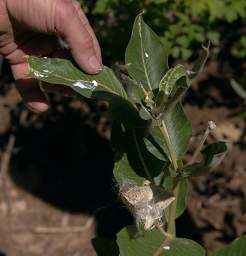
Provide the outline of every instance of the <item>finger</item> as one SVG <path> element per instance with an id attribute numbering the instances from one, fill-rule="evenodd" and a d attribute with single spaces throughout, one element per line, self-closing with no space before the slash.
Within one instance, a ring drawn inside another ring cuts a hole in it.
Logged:
<path id="1" fill-rule="evenodd" d="M 56 6 L 55 21 L 55 26 L 59 35 L 61 35 L 68 44 L 71 50 L 71 52 L 75 60 L 81 67 L 85 71 L 89 73 L 97 73 L 102 69 L 101 59 L 98 59 L 97 53 L 94 44 L 93 38 L 87 30 L 81 19 L 78 14 L 76 9 L 72 3 L 72 1 L 64 0 L 60 0 Z"/>
<path id="2" fill-rule="evenodd" d="M 22 44 L 19 44 L 15 50 L 10 54 L 6 56 L 6 58 L 9 62 L 11 64 L 15 64 L 22 63 L 26 61 L 25 57 L 28 55 L 35 56 L 49 55 L 50 53 L 59 47 L 56 37 L 52 36 L 48 36 L 40 34 L 35 34 L 30 38 L 26 39 Z"/>
<path id="3" fill-rule="evenodd" d="M 101 50 L 99 44 L 99 43 L 93 30 L 87 18 L 81 8 L 81 6 L 79 2 L 75 0 L 73 0 L 73 4 L 76 9 L 79 16 L 82 22 L 87 30 L 91 36 L 93 40 L 94 47 L 96 52 L 96 54 L 99 60 L 101 61 L 102 57 L 101 56 Z"/>
<path id="4" fill-rule="evenodd" d="M 28 79 L 27 75 L 28 71 L 28 66 L 25 59 L 25 55 L 36 55 L 34 56 L 49 55 L 57 47 L 57 43 L 53 37 L 49 37 L 41 35 L 35 35 L 37 36 L 19 46 L 16 50 L 9 55 L 7 57 L 11 65 L 12 72 L 14 77 L 16 81 L 16 86 L 22 97 L 25 104 L 32 110 L 38 112 L 42 112 L 47 111 L 49 107 L 49 103 L 47 98 L 45 94 L 41 91 L 36 80 L 32 79 Z"/>
<path id="5" fill-rule="evenodd" d="M 72 57 L 70 51 L 68 49 L 64 48 L 59 48 L 57 49 L 53 52 L 52 53 L 50 56 L 53 58 L 58 58 L 71 60 L 72 62 Z"/>
<path id="6" fill-rule="evenodd" d="M 35 112 L 46 112 L 49 108 L 49 102 L 46 96 L 40 89 L 38 85 L 36 80 L 32 79 L 20 79 L 16 81 L 16 86 L 22 97 L 23 101 L 27 107 L 31 110 Z"/>
<path id="7" fill-rule="evenodd" d="M 30 79 L 26 78 L 26 74 L 28 69 L 28 67 L 27 63 L 23 62 L 24 63 L 15 64 L 11 65 L 11 69 L 14 77 L 15 77 L 16 81 L 15 83 L 17 88 L 23 99 L 23 101 L 26 105 L 29 108 L 33 111 L 38 112 L 43 112 L 47 111 L 49 107 L 49 103 L 47 98 L 45 94 L 41 91 L 38 85 L 38 82 L 34 79 Z"/>

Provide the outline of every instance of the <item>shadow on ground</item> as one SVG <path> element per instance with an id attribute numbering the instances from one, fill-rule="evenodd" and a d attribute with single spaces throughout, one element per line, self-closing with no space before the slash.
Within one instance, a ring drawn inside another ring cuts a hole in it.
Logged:
<path id="1" fill-rule="evenodd" d="M 110 201 L 115 200 L 116 196 L 112 180 L 113 156 L 108 140 L 100 136 L 95 130 L 85 123 L 87 116 L 82 116 L 78 111 L 67 111 L 61 114 L 57 113 L 50 113 L 43 119 L 40 128 L 37 124 L 25 128 L 21 127 L 17 129 L 16 138 L 17 153 L 13 156 L 13 168 L 11 168 L 11 177 L 17 185 L 54 206 L 70 212 L 75 212 L 92 213 L 98 208 Z"/>

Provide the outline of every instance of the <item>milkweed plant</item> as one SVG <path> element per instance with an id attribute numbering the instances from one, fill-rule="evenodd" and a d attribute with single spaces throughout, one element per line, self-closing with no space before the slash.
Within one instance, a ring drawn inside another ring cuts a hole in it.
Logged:
<path id="1" fill-rule="evenodd" d="M 204 147 L 204 143 L 210 131 L 217 128 L 213 121 L 209 121 L 207 128 L 192 157 L 186 162 L 184 158 L 192 133 L 191 125 L 184 112 L 181 101 L 183 96 L 189 88 L 192 81 L 203 68 L 209 54 L 209 45 L 203 45 L 200 56 L 189 71 L 181 63 L 169 68 L 167 50 L 153 30 L 146 24 L 140 13 L 135 20 L 130 40 L 125 53 L 125 62 L 119 75 L 117 77 L 110 68 L 104 66 L 102 72 L 93 76 L 84 73 L 67 60 L 54 58 L 28 56 L 27 60 L 29 67 L 29 77 L 51 84 L 66 85 L 81 96 L 88 98 L 94 98 L 108 101 L 113 122 L 112 127 L 111 144 L 115 154 L 113 174 L 119 188 L 119 197 L 132 214 L 135 221 L 132 225 L 123 227 L 112 239 L 101 237 L 95 237 L 92 242 L 98 256 L 204 256 L 208 254 L 204 248 L 196 242 L 185 238 L 176 237 L 175 221 L 186 209 L 188 186 L 189 179 L 194 176 L 205 175 L 216 168 L 227 152 L 226 142 L 216 141 Z M 224 248 L 208 255 L 214 256 L 246 256 L 246 236 L 242 236 Z"/>

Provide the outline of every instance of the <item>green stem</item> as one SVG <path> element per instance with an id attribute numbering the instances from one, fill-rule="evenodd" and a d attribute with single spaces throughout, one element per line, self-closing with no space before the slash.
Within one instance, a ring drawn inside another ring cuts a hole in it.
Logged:
<path id="1" fill-rule="evenodd" d="M 171 235 L 173 237 L 175 237 L 176 233 L 175 222 L 176 214 L 177 204 L 179 189 L 179 182 L 174 189 L 173 194 L 174 192 L 175 200 L 172 204 L 171 203 L 168 221 L 168 228 L 167 233 Z M 178 168 L 177 161 L 174 149 L 165 123 L 163 119 L 160 128 L 161 131 L 167 146 L 169 152 L 170 158 L 171 163 L 175 172 L 176 172 Z"/>
<path id="2" fill-rule="evenodd" d="M 177 204 L 179 191 L 180 183 L 178 183 L 174 189 L 173 194 L 174 192 L 175 199 L 173 203 L 171 204 L 170 213 L 169 211 L 168 226 L 167 233 L 170 234 L 174 237 L 176 236 L 176 231 L 175 222 L 176 216 Z"/>
<path id="3" fill-rule="evenodd" d="M 165 141 L 169 152 L 170 158 L 170 160 L 174 169 L 175 173 L 176 172 L 178 168 L 175 152 L 169 136 L 167 128 L 165 123 L 164 120 L 163 120 L 161 124 L 160 129 Z"/>
<path id="4" fill-rule="evenodd" d="M 210 132 L 211 131 L 207 128 L 201 140 L 190 160 L 187 165 L 190 165 L 194 163 L 200 153 L 201 150 Z"/>
<path id="5" fill-rule="evenodd" d="M 216 127 L 215 123 L 213 121 L 209 121 L 208 124 L 208 126 L 203 135 L 200 142 L 199 143 L 195 151 L 190 160 L 186 165 L 187 166 L 193 164 L 197 158 L 200 153 L 205 142 L 211 131 L 215 129 Z"/>

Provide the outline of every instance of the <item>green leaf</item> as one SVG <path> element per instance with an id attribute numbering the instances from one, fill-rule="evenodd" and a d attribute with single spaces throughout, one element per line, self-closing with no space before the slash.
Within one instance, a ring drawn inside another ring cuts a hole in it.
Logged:
<path id="1" fill-rule="evenodd" d="M 116 163 L 114 174 L 117 181 L 121 183 L 124 182 L 124 179 L 129 180 L 137 180 L 142 177 L 151 181 L 166 169 L 168 162 L 162 161 L 154 156 L 147 150 L 143 140 L 145 131 L 142 129 L 134 129 L 127 127 L 123 125 L 118 122 L 114 122 L 112 133 L 112 145 L 114 149 L 122 154 L 124 156 Z"/>
<path id="2" fill-rule="evenodd" d="M 152 136 L 148 136 L 148 138 L 144 138 L 144 141 L 147 148 L 149 152 L 159 159 L 164 161 L 168 161 L 168 158 L 165 152 L 161 146 L 160 148 L 160 146 L 155 140 Z"/>
<path id="3" fill-rule="evenodd" d="M 186 209 L 187 204 L 188 190 L 188 180 L 186 179 L 182 179 L 179 183 L 179 187 L 177 199 L 176 210 L 176 218 L 180 217 Z"/>
<path id="4" fill-rule="evenodd" d="M 146 88 L 150 91 L 150 90 L 158 88 L 160 80 L 168 69 L 168 61 L 167 52 L 157 35 L 153 31 L 142 19 L 142 13 L 136 17 L 133 28 L 131 38 L 127 47 L 126 51 L 125 60 L 129 74 L 133 79 Z"/>
<path id="5" fill-rule="evenodd" d="M 129 77 L 123 74 L 121 74 L 122 81 L 124 85 L 124 87 L 126 91 L 128 96 L 132 101 L 132 102 L 136 103 L 140 103 L 141 104 L 145 97 L 143 90 L 140 87 L 136 82 Z"/>
<path id="6" fill-rule="evenodd" d="M 211 144 L 210 144 L 204 148 L 201 152 L 203 156 L 203 160 L 199 163 L 195 163 L 184 168 L 180 175 L 182 175 L 186 177 L 191 176 L 198 176 L 208 172 L 214 169 L 220 164 L 224 157 L 227 151 L 227 147 L 225 142 L 216 142 Z"/>
<path id="7" fill-rule="evenodd" d="M 129 160 L 128 162 L 127 156 L 125 153 L 122 158 L 117 162 L 115 163 L 113 172 L 115 178 L 118 183 L 118 184 L 122 185 L 130 182 L 134 183 L 137 185 L 143 185 L 143 183 L 146 179 L 136 174 L 135 172 L 130 165 Z"/>
<path id="8" fill-rule="evenodd" d="M 188 144 L 192 133 L 192 130 L 191 125 L 186 116 L 180 104 L 177 104 L 175 108 L 166 113 L 163 118 L 167 128 L 171 142 L 174 148 L 174 150 L 176 154 L 177 159 L 179 159 L 183 156 L 187 149 Z M 166 151 L 167 153 L 167 149 L 165 149 Z"/>
<path id="9" fill-rule="evenodd" d="M 188 180 L 183 178 L 181 178 L 178 182 L 175 178 L 168 176 L 170 177 L 166 177 L 163 184 L 164 189 L 168 191 L 168 192 L 172 192 L 177 185 L 178 185 L 178 190 L 176 198 L 177 198 L 176 207 L 176 218 L 180 217 L 186 209 L 187 204 L 188 190 Z M 169 206 L 165 211 L 165 215 L 167 219 L 168 219 L 170 208 Z"/>
<path id="10" fill-rule="evenodd" d="M 139 113 L 140 117 L 144 120 L 151 120 L 152 118 L 152 116 L 150 112 L 147 108 L 148 107 L 146 107 L 143 105 L 141 105 L 141 107 L 139 111 Z"/>
<path id="11" fill-rule="evenodd" d="M 224 248 L 221 249 L 213 253 L 211 256 L 245 256 L 246 254 L 246 235 L 245 235 L 236 239 L 229 245 Z"/>
<path id="12" fill-rule="evenodd" d="M 182 77 L 186 77 L 187 75 L 184 65 L 179 64 L 175 66 L 175 67 L 168 70 L 161 80 L 159 85 L 159 89 L 160 91 L 164 91 L 164 95 L 168 97 L 169 96 L 174 95 L 174 94 L 176 90 L 175 86 L 177 81 Z"/>
<path id="13" fill-rule="evenodd" d="M 166 125 L 169 136 L 174 149 L 175 154 L 177 159 L 180 159 L 186 151 L 192 132 L 192 129 L 190 123 L 185 115 L 181 105 L 177 104 L 174 108 L 169 110 L 163 117 L 164 121 Z M 155 146 L 159 151 L 160 147 L 164 151 L 165 155 L 169 155 L 169 152 L 167 146 L 160 129 L 158 126 L 153 126 L 150 130 L 150 136 L 147 138 L 154 148 Z M 150 144 L 145 145 L 152 154 L 153 150 L 150 146 Z M 155 143 L 151 142 L 153 139 Z M 154 145 L 159 145 L 157 146 Z"/>
<path id="14" fill-rule="evenodd" d="M 188 239 L 181 238 L 177 238 L 170 240 L 165 240 L 165 238 L 158 230 L 154 229 L 143 234 L 138 236 L 134 236 L 131 231 L 131 227 L 128 227 L 121 230 L 117 235 L 117 242 L 119 246 L 120 252 L 120 256 L 181 256 L 205 256 L 205 251 L 200 245 L 193 241 Z"/>
<path id="15" fill-rule="evenodd" d="M 184 66 L 180 64 L 179 64 L 172 68 L 167 71 L 167 72 L 163 77 L 160 82 L 159 89 L 159 93 L 157 96 L 157 100 L 160 101 L 155 103 L 157 103 L 157 107 L 154 111 L 157 115 L 163 113 L 169 108 L 175 106 L 182 96 L 185 91 L 189 88 L 190 84 L 190 83 L 187 72 Z"/>
<path id="16" fill-rule="evenodd" d="M 119 249 L 117 244 L 116 241 L 105 238 L 97 237 L 93 239 L 92 238 L 92 243 L 94 248 L 97 253 L 97 256 L 119 256 Z"/>
<path id="17" fill-rule="evenodd" d="M 246 100 L 246 90 L 238 83 L 233 79 L 230 81 L 231 86 L 237 95 L 245 100 Z"/>
<path id="18" fill-rule="evenodd" d="M 29 68 L 28 76 L 51 84 L 58 84 L 67 85 L 80 94 L 85 97 L 90 97 L 94 91 L 104 91 L 121 96 L 121 97 L 125 98 L 127 97 L 124 89 L 119 81 L 114 74 L 112 70 L 104 66 L 102 71 L 98 74 L 94 75 L 90 75 L 83 72 L 74 66 L 69 60 L 54 58 L 40 58 L 29 56 L 28 55 L 27 60 Z"/>
<path id="19" fill-rule="evenodd" d="M 118 95 L 105 92 L 95 92 L 95 97 L 102 100 L 108 101 L 110 106 L 109 109 L 112 119 L 119 121 L 117 122 L 121 122 L 125 125 L 129 127 L 140 128 L 145 128 L 149 125 L 147 121 L 140 118 L 138 111 L 138 109 L 129 101 L 128 100 L 118 96 Z"/>

